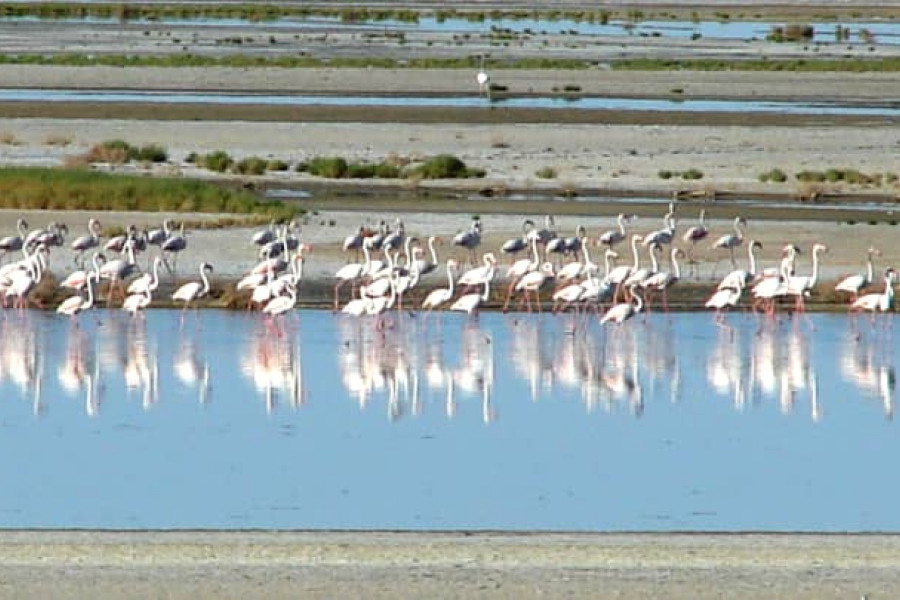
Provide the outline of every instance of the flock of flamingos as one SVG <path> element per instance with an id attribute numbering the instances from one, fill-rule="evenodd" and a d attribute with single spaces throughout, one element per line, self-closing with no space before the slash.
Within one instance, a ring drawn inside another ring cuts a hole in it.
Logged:
<path id="1" fill-rule="evenodd" d="M 681 260 L 689 270 L 698 264 L 693 255 L 698 243 L 728 254 L 732 270 L 722 278 L 705 304 L 721 323 L 725 311 L 740 304 L 745 294 L 751 295 L 747 306 L 771 316 L 786 298 L 800 313 L 818 281 L 820 256 L 828 251 L 825 245 L 815 244 L 812 249 L 812 271 L 800 274 L 794 267 L 800 249 L 791 243 L 783 247 L 778 267 L 759 269 L 755 253 L 762 244 L 744 238 L 745 218 L 735 218 L 732 232 L 713 238 L 701 210 L 698 223 L 679 233 L 674 208 L 671 204 L 660 228 L 642 233 L 628 231 L 631 216 L 618 215 L 618 227 L 590 239 L 583 227 L 572 238 L 556 235 L 552 216 L 547 216 L 542 228 L 529 219 L 522 224 L 522 234 L 477 257 L 482 238 L 482 222 L 478 219 L 451 239 L 458 256 L 439 263 L 436 236 L 429 237 L 424 247 L 415 236 L 408 235 L 400 218 L 392 228 L 383 220 L 377 229 L 360 228 L 341 245 L 350 259 L 334 273 L 334 311 L 356 316 L 374 315 L 379 328 L 391 308 L 404 309 L 404 298 L 428 275 L 443 267 L 448 285 L 432 289 L 419 304 L 422 310 L 446 309 L 473 314 L 488 301 L 496 279 L 503 288 L 503 309 L 541 310 L 543 302 L 552 301 L 553 311 L 595 312 L 601 323 L 623 323 L 649 307 L 655 300 L 668 310 L 667 292 L 682 279 Z M 24 253 L 24 257 L 0 266 L 0 292 L 5 306 L 27 307 L 29 297 L 48 269 L 48 255 L 52 247 L 68 245 L 75 254 L 76 268 L 58 284 L 75 292 L 56 308 L 59 313 L 72 316 L 94 307 L 101 282 L 107 283 L 107 307 L 119 298 L 122 308 L 136 315 L 150 306 L 160 283 L 160 267 L 174 274 L 179 254 L 187 248 L 183 225 L 177 229 L 169 219 L 156 229 L 140 231 L 132 225 L 124 234 L 102 241 L 100 221 L 90 219 L 86 234 L 66 243 L 67 226 L 55 224 L 29 231 L 26 221 L 19 219 L 17 233 L 0 239 L 0 254 Z M 297 292 L 310 246 L 301 242 L 294 224 L 279 226 L 274 223 L 253 235 L 251 242 L 259 248 L 259 262 L 236 285 L 237 290 L 248 295 L 248 304 L 271 316 L 287 313 L 297 305 Z M 893 309 L 896 270 L 885 269 L 883 290 L 862 294 L 876 282 L 872 259 L 880 253 L 870 247 L 864 272 L 842 279 L 835 288 L 848 294 L 851 311 L 887 312 Z M 186 307 L 209 292 L 212 264 L 199 265 L 199 279 L 182 284 L 170 296 Z M 156 246 L 156 254 L 142 270 L 135 257 Z M 738 268 L 735 254 L 746 247 L 748 268 Z M 629 249 L 631 261 L 615 264 Z M 602 266 L 592 259 L 593 248 L 602 258 Z M 342 298 L 342 291 L 349 287 L 349 298 Z M 650 263 L 641 261 L 644 252 Z M 91 266 L 84 266 L 90 254 Z"/>

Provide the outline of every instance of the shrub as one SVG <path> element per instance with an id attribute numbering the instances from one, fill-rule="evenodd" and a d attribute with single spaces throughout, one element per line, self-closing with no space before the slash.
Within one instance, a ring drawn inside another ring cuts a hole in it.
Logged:
<path id="1" fill-rule="evenodd" d="M 401 176 L 400 168 L 395 164 L 385 161 L 375 166 L 375 177 L 387 179 L 395 179 Z"/>
<path id="2" fill-rule="evenodd" d="M 159 163 L 164 162 L 168 159 L 167 153 L 165 149 L 158 145 L 150 144 L 134 150 L 133 154 L 137 160 Z"/>
<path id="3" fill-rule="evenodd" d="M 234 161 L 225 151 L 218 150 L 211 153 L 201 156 L 199 161 L 199 165 L 209 170 L 216 172 L 223 173 L 230 168 Z"/>
<path id="4" fill-rule="evenodd" d="M 317 157 L 309 161 L 307 170 L 311 175 L 334 179 L 346 177 L 349 167 L 347 161 L 343 158 L 339 157 Z"/>
<path id="5" fill-rule="evenodd" d="M 288 163 L 282 160 L 278 159 L 273 159 L 268 161 L 266 165 L 266 171 L 288 171 L 289 167 Z"/>
<path id="6" fill-rule="evenodd" d="M 787 174 L 780 169 L 776 168 L 767 172 L 760 174 L 759 179 L 762 182 L 767 182 L 769 181 L 781 183 L 785 182 L 787 179 Z"/>
<path id="7" fill-rule="evenodd" d="M 199 157 L 197 153 L 192 151 L 185 157 L 184 161 L 190 164 L 193 164 L 198 162 Z"/>
<path id="8" fill-rule="evenodd" d="M 375 165 L 367 163 L 352 163 L 348 165 L 346 176 L 350 178 L 359 179 L 367 179 L 375 177 L 375 171 L 376 173 Z"/>
<path id="9" fill-rule="evenodd" d="M 691 168 L 681 173 L 681 178 L 687 180 L 695 180 L 702 179 L 704 176 L 702 172 L 694 168 Z"/>
<path id="10" fill-rule="evenodd" d="M 464 178 L 469 176 L 467 167 L 462 160 L 454 156 L 445 154 L 436 156 L 428 159 L 416 169 L 419 175 L 426 179 L 441 179 Z"/>
<path id="11" fill-rule="evenodd" d="M 260 175 L 264 174 L 268 163 L 265 159 L 259 157 L 251 156 L 252 157 L 247 157 L 234 164 L 233 169 L 236 172 L 240 174 L 251 175 Z"/>
<path id="12" fill-rule="evenodd" d="M 670 179 L 673 175 L 672 171 L 668 170 L 661 170 L 659 171 L 658 172 L 658 176 L 662 179 L 666 180 Z"/>
<path id="13" fill-rule="evenodd" d="M 548 166 L 540 169 L 536 171 L 535 176 L 542 179 L 553 179 L 557 177 L 558 173 L 556 169 L 552 167 Z"/>

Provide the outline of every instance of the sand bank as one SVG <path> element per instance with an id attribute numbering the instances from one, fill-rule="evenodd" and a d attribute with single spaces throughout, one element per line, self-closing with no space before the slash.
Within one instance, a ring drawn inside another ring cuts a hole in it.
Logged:
<path id="1" fill-rule="evenodd" d="M 519 598 L 570 597 L 615 598 L 791 598 L 796 599 L 891 598 L 900 593 L 900 537 L 881 535 L 552 534 L 333 532 L 0 532 L 0 596 L 7 597 L 201 597 L 241 598 L 332 597 L 394 598 L 399 597 Z"/>

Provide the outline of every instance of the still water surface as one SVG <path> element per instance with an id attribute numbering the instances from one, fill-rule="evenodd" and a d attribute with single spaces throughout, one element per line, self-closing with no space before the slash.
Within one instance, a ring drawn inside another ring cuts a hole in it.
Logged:
<path id="1" fill-rule="evenodd" d="M 47 89 L 8 88 L 0 90 L 0 102 L 60 102 L 192 104 L 302 106 L 356 106 L 488 108 L 492 107 L 546 109 L 613 110 L 702 112 L 740 112 L 809 115 L 846 115 L 900 117 L 900 103 L 893 100 L 871 104 L 852 104 L 836 102 L 776 101 L 756 100 L 675 100 L 607 97 L 510 97 L 487 99 L 475 94 L 459 96 L 355 96 L 216 93 L 157 91 Z"/>
<path id="2" fill-rule="evenodd" d="M 458 315 L 398 317 L 382 336 L 370 324 L 307 309 L 284 323 L 282 336 L 254 314 L 207 311 L 181 325 L 177 311 L 156 310 L 135 321 L 103 310 L 83 317 L 79 328 L 51 313 L 6 314 L 0 324 L 0 527 L 199 528 L 310 528 L 622 530 L 751 530 L 900 531 L 900 513 L 894 504 L 900 488 L 891 460 L 900 453 L 900 436 L 893 420 L 897 345 L 893 333 L 860 320 L 858 340 L 846 315 L 814 315 L 810 321 L 760 327 L 751 316 L 729 315 L 730 328 L 715 327 L 709 314 L 654 315 L 605 332 L 594 323 L 569 335 L 570 319 L 484 314 L 474 321 Z"/>

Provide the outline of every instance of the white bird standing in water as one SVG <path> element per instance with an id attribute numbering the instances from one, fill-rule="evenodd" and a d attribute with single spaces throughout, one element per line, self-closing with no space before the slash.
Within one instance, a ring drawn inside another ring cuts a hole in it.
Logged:
<path id="1" fill-rule="evenodd" d="M 484 55 L 480 55 L 480 65 L 478 73 L 476 75 L 476 80 L 478 84 L 480 93 L 485 95 L 486 98 L 490 100 L 491 96 L 490 82 L 490 78 L 484 67 Z"/>

